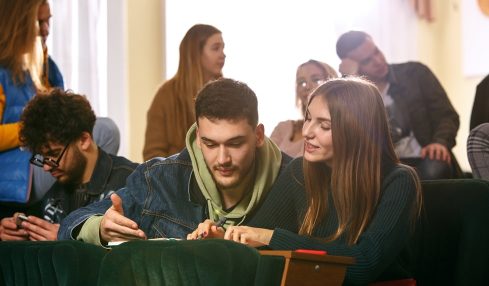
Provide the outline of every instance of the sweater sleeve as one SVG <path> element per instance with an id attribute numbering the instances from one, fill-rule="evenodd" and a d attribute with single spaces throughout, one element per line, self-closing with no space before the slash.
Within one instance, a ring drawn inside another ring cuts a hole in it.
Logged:
<path id="1" fill-rule="evenodd" d="M 284 250 L 307 249 L 324 250 L 333 255 L 347 256 L 355 258 L 356 263 L 347 269 L 346 282 L 354 284 L 365 284 L 373 281 L 390 265 L 394 262 L 406 244 L 410 234 L 413 202 L 416 196 L 416 189 L 414 180 L 408 170 L 398 169 L 385 178 L 382 197 L 371 222 L 356 244 L 352 246 L 347 245 L 339 240 L 331 242 L 323 242 L 316 238 L 302 236 L 284 229 L 275 229 L 269 247 L 276 250 Z"/>
<path id="2" fill-rule="evenodd" d="M 103 218 L 104 217 L 99 215 L 95 215 L 88 218 L 83 225 L 76 239 L 79 240 L 96 245 L 101 246 L 103 246 L 101 242 L 99 233 L 100 225 L 101 222 Z"/>
<path id="3" fill-rule="evenodd" d="M 0 151 L 4 151 L 12 148 L 20 146 L 19 137 L 20 124 L 17 121 L 16 123 L 0 124 Z M 0 86 L 0 122 L 3 122 L 3 113 L 4 111 L 6 98 L 1 85 Z"/>

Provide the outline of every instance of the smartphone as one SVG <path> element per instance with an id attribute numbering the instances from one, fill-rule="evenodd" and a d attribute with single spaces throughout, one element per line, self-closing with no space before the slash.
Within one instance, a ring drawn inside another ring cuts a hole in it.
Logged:
<path id="1" fill-rule="evenodd" d="M 27 216 L 23 214 L 19 214 L 18 217 L 19 219 L 23 221 L 27 221 L 28 219 L 28 217 Z"/>
<path id="2" fill-rule="evenodd" d="M 28 221 L 28 220 L 27 216 L 23 214 L 18 214 L 20 215 L 17 215 L 16 219 L 16 223 L 19 228 L 22 228 L 22 224 L 21 226 L 22 221 Z"/>

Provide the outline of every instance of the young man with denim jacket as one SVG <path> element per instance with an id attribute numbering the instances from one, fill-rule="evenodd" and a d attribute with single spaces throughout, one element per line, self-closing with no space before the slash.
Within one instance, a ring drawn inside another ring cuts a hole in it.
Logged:
<path id="1" fill-rule="evenodd" d="M 126 184 L 126 179 L 138 165 L 124 158 L 108 154 L 96 145 L 92 137 L 95 115 L 87 99 L 81 95 L 66 93 L 56 88 L 51 93 L 34 97 L 27 105 L 21 117 L 21 123 L 20 138 L 22 143 L 35 154 L 31 159 L 32 164 L 42 168 L 56 178 L 56 182 L 42 199 L 41 217 L 32 214 L 26 217 L 17 213 L 11 217 L 2 219 L 0 226 L 0 240 L 56 240 L 60 223 L 68 214 L 76 209 L 101 200 Z"/>
<path id="2" fill-rule="evenodd" d="M 110 198 L 78 210 L 69 215 L 61 225 L 58 239 L 76 239 L 100 245 L 112 241 L 154 238 L 184 238 L 206 219 L 218 220 L 225 219 L 224 225 L 240 224 L 249 220 L 265 197 L 281 170 L 290 158 L 279 150 L 264 134 L 264 126 L 258 123 L 257 99 L 253 91 L 245 84 L 229 79 L 220 79 L 207 84 L 196 97 L 195 110 L 197 122 L 189 129 L 186 139 L 186 147 L 179 153 L 167 158 L 154 158 L 140 165 L 128 179 L 126 187 L 116 192 Z"/>

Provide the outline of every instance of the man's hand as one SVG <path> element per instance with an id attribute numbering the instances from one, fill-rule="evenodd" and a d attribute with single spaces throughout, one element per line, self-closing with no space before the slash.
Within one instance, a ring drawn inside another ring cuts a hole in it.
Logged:
<path id="1" fill-rule="evenodd" d="M 421 153 L 421 157 L 424 159 L 427 155 L 429 159 L 434 160 L 439 160 L 447 162 L 449 164 L 451 163 L 451 159 L 449 150 L 444 145 L 437 143 L 432 143 L 422 148 Z"/>
<path id="2" fill-rule="evenodd" d="M 193 231 L 193 232 L 187 235 L 187 240 L 192 240 L 210 238 L 224 238 L 224 234 L 225 232 L 223 228 L 221 227 L 217 227 L 215 222 L 209 219 L 208 219 L 198 225 L 197 229 Z"/>
<path id="3" fill-rule="evenodd" d="M 22 228 L 27 232 L 31 241 L 53 241 L 57 240 L 57 236 L 60 225 L 51 223 L 43 219 L 33 216 L 28 216 L 28 220 L 21 223 Z"/>
<path id="4" fill-rule="evenodd" d="M 224 236 L 225 239 L 246 244 L 253 247 L 257 247 L 269 244 L 273 234 L 273 230 L 243 226 L 232 226 L 228 227 Z"/>
<path id="5" fill-rule="evenodd" d="M 16 222 L 16 217 L 18 214 L 17 212 L 13 217 L 3 218 L 0 222 L 0 240 L 5 241 L 17 241 L 28 240 L 29 236 L 27 232 L 23 229 L 18 226 Z"/>
<path id="6" fill-rule="evenodd" d="M 112 241 L 122 241 L 138 239 L 146 239 L 146 236 L 144 232 L 138 228 L 138 225 L 133 221 L 125 217 L 123 211 L 121 198 L 116 194 L 111 195 L 112 206 L 106 211 L 100 224 L 100 236 L 103 243 L 106 243 Z"/>
<path id="7" fill-rule="evenodd" d="M 342 60 L 339 66 L 339 71 L 343 76 L 354 75 L 358 75 L 359 65 L 357 62 L 351 59 L 347 58 L 346 58 Z"/>

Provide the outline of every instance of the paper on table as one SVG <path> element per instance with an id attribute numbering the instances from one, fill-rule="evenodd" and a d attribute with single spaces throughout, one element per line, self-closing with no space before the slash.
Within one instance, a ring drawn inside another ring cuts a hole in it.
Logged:
<path id="1" fill-rule="evenodd" d="M 175 238 L 154 238 L 152 239 L 148 239 L 148 241 L 156 241 L 160 240 L 167 241 L 178 241 L 183 239 Z M 110 241 L 112 242 L 108 242 L 108 246 L 114 246 L 119 245 L 128 241 Z"/>

